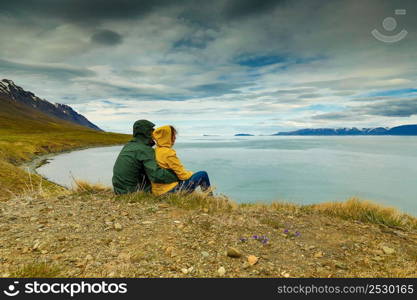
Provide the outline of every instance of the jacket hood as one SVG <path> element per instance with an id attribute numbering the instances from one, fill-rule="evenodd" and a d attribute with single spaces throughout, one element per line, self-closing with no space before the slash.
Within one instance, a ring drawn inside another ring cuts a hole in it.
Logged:
<path id="1" fill-rule="evenodd" d="M 147 120 L 139 120 L 134 123 L 133 128 L 133 135 L 135 138 L 139 138 L 147 142 L 151 142 L 152 140 L 152 133 L 154 129 L 155 124 Z"/>
<path id="2" fill-rule="evenodd" d="M 153 133 L 153 138 L 159 147 L 172 147 L 172 135 L 171 126 L 168 125 L 157 128 Z"/>

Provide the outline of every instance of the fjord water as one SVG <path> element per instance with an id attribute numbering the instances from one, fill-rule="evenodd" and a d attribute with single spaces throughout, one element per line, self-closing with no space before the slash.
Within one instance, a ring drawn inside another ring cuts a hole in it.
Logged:
<path id="1" fill-rule="evenodd" d="M 186 138 L 180 137 L 175 147 L 178 155 L 188 169 L 195 171 L 205 170 L 209 173 L 212 183 L 216 188 L 217 193 L 225 194 L 238 202 L 268 202 L 276 200 L 305 204 L 333 201 L 342 201 L 352 197 L 371 200 L 381 204 L 396 207 L 407 213 L 417 215 L 417 137 L 371 136 L 299 137 L 272 136 L 266 137 L 211 137 Z M 53 158 L 50 163 L 37 169 L 38 173 L 55 182 L 70 187 L 74 178 L 100 183 L 111 186 L 112 168 L 121 146 L 82 150 L 59 155 Z"/>

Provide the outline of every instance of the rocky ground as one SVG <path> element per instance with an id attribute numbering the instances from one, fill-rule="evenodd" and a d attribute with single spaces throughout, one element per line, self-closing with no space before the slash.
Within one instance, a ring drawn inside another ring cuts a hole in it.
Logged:
<path id="1" fill-rule="evenodd" d="M 43 197 L 39 195 L 18 196 L 0 203 L 0 276 L 125 277 L 417 277 L 417 233 L 374 224 L 343 220 L 318 213 L 294 209 L 267 209 L 263 207 L 236 207 L 230 211 L 209 211 L 205 209 L 183 209 L 162 201 L 144 201 L 131 203 L 117 199 L 109 193 L 96 194 L 71 193 L 57 197 Z"/>

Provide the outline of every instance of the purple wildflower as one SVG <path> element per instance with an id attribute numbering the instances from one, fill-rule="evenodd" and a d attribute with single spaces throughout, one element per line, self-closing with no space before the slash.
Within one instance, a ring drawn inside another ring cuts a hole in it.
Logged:
<path id="1" fill-rule="evenodd" d="M 255 239 L 259 239 L 259 236 L 257 235 L 255 235 L 251 238 Z"/>
<path id="2" fill-rule="evenodd" d="M 287 234 L 289 231 L 288 229 L 285 229 L 284 232 L 285 233 Z"/>
<path id="3" fill-rule="evenodd" d="M 247 240 L 247 238 L 240 238 L 241 243 L 242 242 L 246 242 Z"/>
<path id="4" fill-rule="evenodd" d="M 295 234 L 296 237 L 297 235 L 297 237 L 301 235 L 301 233 L 297 231 Z"/>

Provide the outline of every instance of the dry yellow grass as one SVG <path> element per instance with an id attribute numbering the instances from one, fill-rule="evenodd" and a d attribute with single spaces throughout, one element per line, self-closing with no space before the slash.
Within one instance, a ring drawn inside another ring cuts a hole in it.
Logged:
<path id="1" fill-rule="evenodd" d="M 165 202 L 177 207 L 191 210 L 195 209 L 207 212 L 227 212 L 238 209 L 249 211 L 267 212 L 280 211 L 295 216 L 306 214 L 318 213 L 348 220 L 353 220 L 407 230 L 417 230 L 417 218 L 403 213 L 392 207 L 388 207 L 368 201 L 352 198 L 342 202 L 329 202 L 310 205 L 300 205 L 292 203 L 282 202 L 274 202 L 270 204 L 260 203 L 246 203 L 238 204 L 224 196 L 210 196 L 206 193 L 201 192 L 197 192 L 189 194 L 185 193 L 181 193 L 167 194 L 163 196 L 155 196 L 151 194 L 142 192 L 128 194 L 115 197 L 121 201 L 131 203 Z M 76 181 L 75 192 L 86 194 L 98 194 L 107 193 L 109 196 L 113 194 L 111 188 L 98 184 L 92 184 L 85 181 Z"/>
<path id="2" fill-rule="evenodd" d="M 345 219 L 354 220 L 384 225 L 391 227 L 399 227 L 405 229 L 410 229 L 414 230 L 417 229 L 417 220 L 415 217 L 399 212 L 396 208 L 383 206 L 370 201 L 366 201 L 355 198 L 352 198 L 344 202 L 332 202 L 316 204 L 307 207 L 311 209 L 331 216 L 340 217 Z"/>
<path id="3" fill-rule="evenodd" d="M 58 265 L 44 262 L 32 262 L 34 263 L 29 263 L 22 266 L 15 270 L 10 276 L 16 278 L 55 278 L 60 276 L 61 270 Z"/>
<path id="4" fill-rule="evenodd" d="M 74 185 L 75 185 L 72 190 L 77 193 L 84 194 L 94 194 L 111 193 L 112 191 L 113 190 L 109 187 L 101 184 L 93 184 L 83 180 L 74 179 Z"/>

